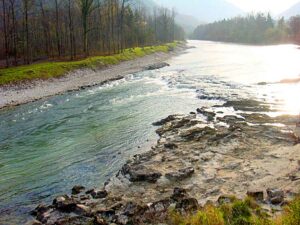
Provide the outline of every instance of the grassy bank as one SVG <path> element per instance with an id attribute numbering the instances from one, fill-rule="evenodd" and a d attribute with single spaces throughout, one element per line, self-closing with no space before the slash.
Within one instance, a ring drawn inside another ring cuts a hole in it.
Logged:
<path id="1" fill-rule="evenodd" d="M 208 205 L 201 210 L 196 213 L 189 215 L 183 216 L 175 212 L 170 212 L 170 219 L 169 224 L 174 225 L 300 225 L 300 197 L 298 197 L 288 204 L 284 209 L 283 213 L 279 216 L 275 217 L 271 217 L 261 209 L 261 208 L 253 199 L 249 198 L 243 201 L 235 199 L 232 200 L 232 203 L 228 203 L 222 204 L 217 207 L 210 205 Z"/>
<path id="2" fill-rule="evenodd" d="M 147 55 L 152 53 L 159 52 L 168 52 L 175 48 L 178 42 L 173 43 L 165 44 L 165 45 L 145 47 L 141 48 L 139 47 L 135 48 L 127 49 L 122 53 L 110 56 L 95 56 L 87 58 L 83 60 L 78 61 L 60 62 L 46 62 L 10 68 L 0 69 L 0 85 L 12 84 L 24 81 L 27 81 L 35 79 L 46 79 L 58 77 L 65 75 L 67 73 L 77 69 L 88 68 L 94 69 L 109 65 L 117 64 L 122 61 L 130 60 Z"/>

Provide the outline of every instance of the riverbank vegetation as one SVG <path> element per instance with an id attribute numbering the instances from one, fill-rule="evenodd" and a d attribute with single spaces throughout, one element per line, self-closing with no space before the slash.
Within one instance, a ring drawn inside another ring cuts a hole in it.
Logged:
<path id="1" fill-rule="evenodd" d="M 164 8 L 157 8 L 150 12 L 144 8 L 135 0 L 25 0 L 2 0 L 0 14 L 0 28 L 2 35 L 0 37 L 0 66 L 5 67 L 36 63 L 35 62 L 76 60 L 85 58 L 89 56 L 104 56 L 122 53 L 124 49 L 138 47 L 162 44 L 184 39 L 184 33 L 182 29 L 176 25 L 174 19 L 176 13 Z M 73 63 L 76 68 L 78 63 Z"/>
<path id="2" fill-rule="evenodd" d="M 270 14 L 265 14 L 259 13 L 255 15 L 252 14 L 245 17 L 237 17 L 230 19 L 224 19 L 224 20 L 208 24 L 198 26 L 195 30 L 192 36 L 194 39 L 205 40 L 228 42 L 238 43 L 257 44 L 274 44 L 292 42 L 296 43 L 300 43 L 300 16 L 293 17 L 287 21 L 283 18 L 282 18 L 277 21 L 272 18 Z"/>
<path id="3" fill-rule="evenodd" d="M 244 201 L 238 200 L 232 197 L 232 203 L 227 203 L 221 204 L 217 207 L 212 205 L 207 205 L 201 210 L 193 214 L 183 216 L 175 211 L 170 213 L 170 219 L 169 224 L 174 225 L 293 225 L 300 224 L 300 198 L 299 196 L 287 205 L 284 209 L 283 213 L 277 216 L 272 217 L 267 214 L 263 210 L 252 198 L 248 197 Z"/>
<path id="4" fill-rule="evenodd" d="M 174 49 L 179 42 L 175 42 L 167 44 L 156 46 L 139 48 L 141 47 L 126 49 L 121 53 L 109 56 L 99 56 L 89 57 L 85 59 L 77 61 L 59 62 L 47 62 L 21 66 L 8 68 L 0 69 L 0 85 L 10 84 L 27 80 L 40 79 L 46 79 L 58 77 L 62 76 L 69 72 L 73 70 L 84 68 L 87 69 L 91 69 L 100 68 L 104 66 L 116 64 L 122 61 L 130 60 L 139 57 L 145 56 L 145 55 L 157 52 L 168 52 Z"/>

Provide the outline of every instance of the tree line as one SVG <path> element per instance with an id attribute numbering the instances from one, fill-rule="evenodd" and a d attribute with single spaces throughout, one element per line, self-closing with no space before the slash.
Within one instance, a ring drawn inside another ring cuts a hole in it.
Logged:
<path id="1" fill-rule="evenodd" d="M 183 29 L 175 24 L 175 12 L 164 8 L 156 8 L 150 11 L 139 5 L 133 0 L 1 0 L 0 28 L 2 35 L 0 37 L 0 60 L 7 66 L 15 66 L 21 64 L 29 64 L 39 60 L 58 59 L 68 59 L 72 60 L 93 55 L 108 55 L 121 52 L 126 48 L 165 43 L 183 39 L 184 35 Z"/>
<path id="2" fill-rule="evenodd" d="M 291 17 L 287 22 L 283 17 L 278 20 L 274 20 L 270 14 L 257 13 L 256 15 L 252 14 L 245 17 L 237 17 L 230 19 L 226 19 L 212 23 L 198 26 L 192 34 L 192 38 L 202 40 L 206 40 L 228 42 L 240 43 L 257 44 L 269 44 L 284 43 L 289 42 L 300 43 L 300 16 Z"/>

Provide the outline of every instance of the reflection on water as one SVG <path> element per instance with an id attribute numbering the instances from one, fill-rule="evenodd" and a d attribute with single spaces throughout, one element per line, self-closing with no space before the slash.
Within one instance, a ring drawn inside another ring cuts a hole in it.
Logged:
<path id="1" fill-rule="evenodd" d="M 132 155 L 138 152 L 147 150 L 156 139 L 155 130 L 151 123 L 170 114 L 194 111 L 198 107 L 220 104 L 229 99 L 248 98 L 256 98 L 273 103 L 273 107 L 284 113 L 298 113 L 300 109 L 297 97 L 300 93 L 299 84 L 279 84 L 255 85 L 259 82 L 276 82 L 286 78 L 297 77 L 300 71 L 300 65 L 297 61 L 300 57 L 300 51 L 293 45 L 258 47 L 206 42 L 192 41 L 188 43 L 195 48 L 187 50 L 187 53 L 170 60 L 170 67 L 155 71 L 149 71 L 128 75 L 125 79 L 102 86 L 51 98 L 0 112 L 0 225 L 4 220 L 8 224 L 22 224 L 29 210 L 36 204 L 42 201 L 50 201 L 55 194 L 68 192 L 74 184 L 83 184 L 90 187 L 102 184 L 109 177 Z"/>

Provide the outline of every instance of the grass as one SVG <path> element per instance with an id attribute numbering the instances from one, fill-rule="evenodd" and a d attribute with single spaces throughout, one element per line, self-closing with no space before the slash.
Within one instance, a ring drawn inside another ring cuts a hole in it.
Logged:
<path id="1" fill-rule="evenodd" d="M 139 47 L 135 48 L 127 49 L 122 53 L 110 56 L 95 56 L 84 59 L 79 61 L 59 62 L 46 62 L 3 69 L 0 69 L 0 85 L 13 84 L 36 79 L 44 79 L 55 78 L 66 75 L 69 72 L 79 69 L 85 68 L 96 69 L 108 65 L 118 64 L 119 62 L 133 59 L 157 52 L 168 52 L 174 49 L 178 42 L 174 42 L 168 44 L 156 46 L 144 47 L 143 48 Z"/>
<path id="2" fill-rule="evenodd" d="M 275 217 L 276 218 L 271 217 L 261 209 L 259 205 L 252 199 L 248 198 L 243 201 L 239 200 L 235 200 L 230 203 L 224 203 L 217 207 L 212 205 L 207 205 L 202 209 L 195 213 L 187 215 L 183 215 L 175 211 L 170 212 L 168 224 L 173 225 L 300 225 L 300 197 L 297 197 L 284 208 L 284 211 L 281 216 Z"/>

